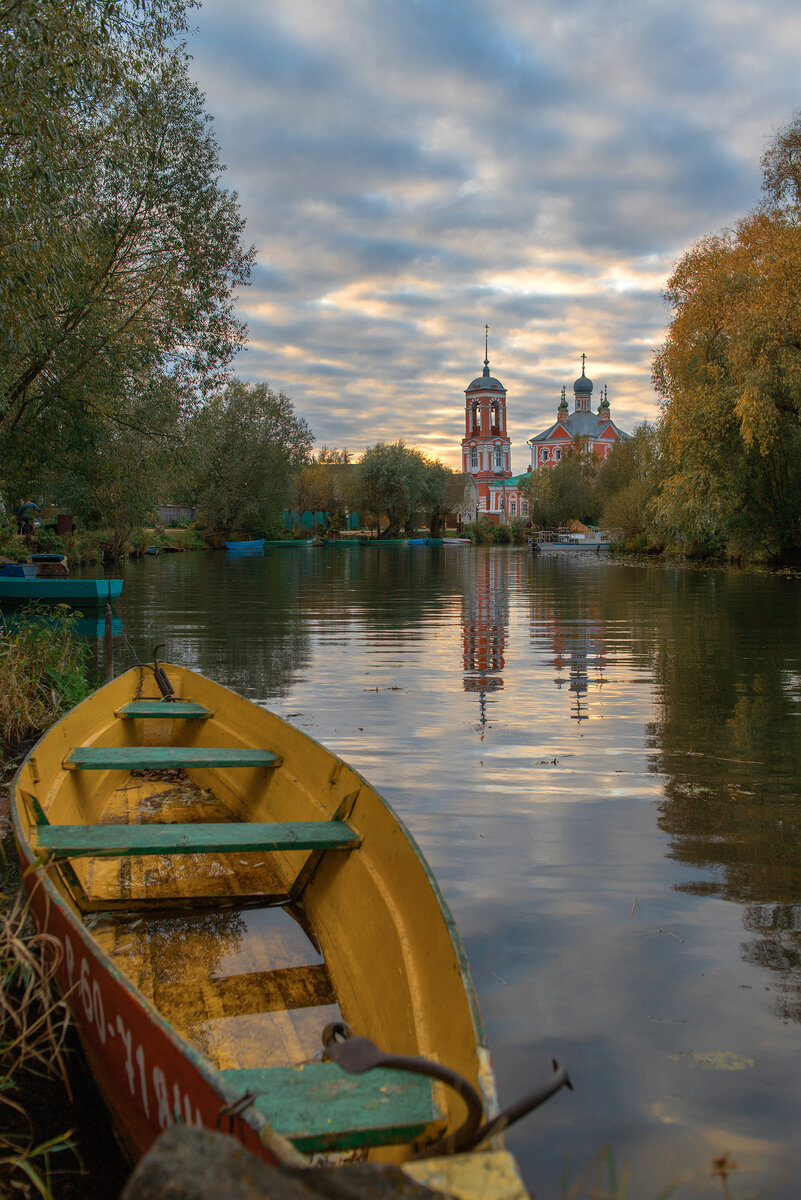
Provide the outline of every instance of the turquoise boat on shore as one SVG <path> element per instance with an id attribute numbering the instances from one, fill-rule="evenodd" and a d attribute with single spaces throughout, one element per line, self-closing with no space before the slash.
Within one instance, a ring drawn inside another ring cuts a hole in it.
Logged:
<path id="1" fill-rule="evenodd" d="M 244 551 L 257 551 L 262 550 L 265 544 L 264 539 L 253 539 L 244 541 L 226 541 L 225 545 L 227 551 L 241 552 Z"/>
<path id="2" fill-rule="evenodd" d="M 32 578 L 0 576 L 0 601 L 24 602 L 30 600 L 42 600 L 58 603 L 62 602 L 83 605 L 101 604 L 119 597 L 123 587 L 123 580 L 114 578 L 84 579 L 60 578 Z"/>

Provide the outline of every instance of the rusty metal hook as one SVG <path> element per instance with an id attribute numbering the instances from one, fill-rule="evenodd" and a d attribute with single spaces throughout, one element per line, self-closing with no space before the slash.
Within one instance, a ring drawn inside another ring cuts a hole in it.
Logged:
<path id="1" fill-rule="evenodd" d="M 455 1089 L 467 1105 L 468 1115 L 460 1128 L 417 1153 L 413 1158 L 427 1158 L 463 1152 L 475 1148 L 488 1138 L 501 1133 L 506 1128 L 540 1105 L 563 1086 L 572 1087 L 567 1071 L 553 1059 L 554 1074 L 547 1082 L 483 1124 L 483 1106 L 479 1094 L 467 1080 L 449 1068 L 422 1058 L 383 1053 L 369 1038 L 355 1036 L 344 1021 L 325 1026 L 322 1036 L 326 1056 L 350 1073 L 361 1073 L 379 1067 L 400 1070 L 436 1079 Z"/>

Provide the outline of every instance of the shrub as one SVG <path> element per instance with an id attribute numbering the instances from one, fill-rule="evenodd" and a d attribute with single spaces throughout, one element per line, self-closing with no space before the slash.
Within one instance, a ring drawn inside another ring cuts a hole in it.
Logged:
<path id="1" fill-rule="evenodd" d="M 94 565 L 103 562 L 103 532 L 94 530 L 79 530 L 65 536 L 64 541 L 64 549 L 73 565 Z"/>
<path id="2" fill-rule="evenodd" d="M 489 522 L 485 520 L 480 520 L 465 525 L 463 531 L 464 536 L 469 537 L 476 545 L 489 545 L 493 543 L 493 525 Z"/>
<path id="3" fill-rule="evenodd" d="M 4 630 L 0 640 L 0 743 L 10 743 L 39 733 L 66 711 L 88 695 L 91 689 L 86 679 L 86 649 L 73 632 L 77 617 L 67 606 L 60 606 L 54 611 L 33 605 L 19 613 L 11 627 Z"/>
<path id="4" fill-rule="evenodd" d="M 64 543 L 62 538 L 53 529 L 44 529 L 40 528 L 36 534 L 35 540 L 39 552 L 44 553 L 64 553 Z"/>
<path id="5" fill-rule="evenodd" d="M 526 545 L 531 532 L 530 523 L 525 518 L 514 518 L 511 523 L 512 538 L 515 545 Z"/>

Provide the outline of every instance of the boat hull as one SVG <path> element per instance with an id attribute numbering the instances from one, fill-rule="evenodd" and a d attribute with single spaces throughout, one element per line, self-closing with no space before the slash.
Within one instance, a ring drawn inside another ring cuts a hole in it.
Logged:
<path id="1" fill-rule="evenodd" d="M 103 861 L 87 854 L 41 865 L 43 821 L 56 828 L 142 827 L 127 808 L 115 810 L 116 797 L 129 795 L 135 781 L 113 763 L 141 750 L 158 759 L 166 746 L 185 753 L 241 756 L 265 747 L 278 756 L 277 767 L 201 767 L 186 772 L 199 787 L 246 811 L 234 828 L 270 821 L 335 821 L 342 812 L 361 840 L 356 850 L 323 854 L 303 887 L 302 910 L 332 981 L 340 1010 L 352 1027 L 392 1053 L 437 1057 L 467 1077 L 478 1090 L 490 1115 L 495 1109 L 494 1081 L 464 952 L 451 917 L 422 855 L 392 809 L 353 769 L 303 733 L 241 697 L 184 668 L 165 667 L 178 698 L 211 714 L 204 721 L 169 716 L 151 721 L 125 719 L 124 710 L 142 694 L 142 672 L 133 668 L 72 710 L 39 741 L 15 777 L 12 812 L 20 859 L 36 925 L 53 936 L 62 952 L 58 981 L 70 1005 L 86 1055 L 131 1159 L 139 1159 L 162 1130 L 178 1120 L 211 1129 L 223 1127 L 269 1161 L 307 1161 L 252 1106 L 237 1115 L 223 1111 L 243 1094 L 223 1078 L 221 1062 L 213 1059 L 182 1029 L 142 990 L 143 966 L 130 967 L 130 946 L 100 938 L 69 875 L 78 872 L 91 902 L 91 879 L 102 878 Z M 127 858 L 125 891 L 94 895 L 94 911 L 114 902 L 156 904 L 155 913 L 186 903 L 201 882 L 205 907 L 224 913 L 236 911 L 238 892 L 219 891 L 218 858 L 202 855 L 202 870 L 187 854 L 168 894 L 157 904 L 160 884 L 141 871 L 143 892 L 136 892 L 137 866 L 151 860 Z M 72 769 L 67 761 L 75 746 L 110 757 L 113 765 L 90 771 Z M 171 980 L 169 999 L 176 1013 L 198 1001 L 177 973 Z M 463 1104 L 437 1085 L 437 1097 L 450 1129 L 462 1122 Z M 302 874 L 298 849 L 274 856 L 268 870 Z M 411 1148 L 397 1145 L 368 1153 L 403 1160 Z M 162 942 L 158 962 L 170 964 L 173 946 Z M 136 942 L 135 927 L 151 919 L 147 915 L 131 925 L 124 937 Z M 185 827 L 197 833 L 199 816 L 184 816 Z"/>
<path id="2" fill-rule="evenodd" d="M 546 554 L 564 554 L 577 556 L 598 555 L 607 555 L 610 548 L 608 543 L 578 543 L 556 542 L 542 542 L 540 543 L 532 543 L 532 550 L 537 553 Z"/>
<path id="3" fill-rule="evenodd" d="M 23 601 L 38 599 L 54 602 L 70 602 L 78 604 L 100 604 L 119 597 L 123 587 L 123 579 L 75 579 L 53 578 L 16 578 L 0 577 L 0 600 Z"/>
<path id="4" fill-rule="evenodd" d="M 217 1129 L 220 1111 L 238 1098 L 232 1089 L 225 1089 L 198 1055 L 193 1062 L 185 1044 L 117 971 L 112 970 L 107 959 L 57 893 L 35 881 L 29 887 L 31 914 L 38 928 L 54 938 L 60 958 L 58 983 L 63 995 L 71 997 L 70 1010 L 88 1065 L 110 1111 L 125 1154 L 135 1163 L 147 1151 L 162 1130 L 179 1122 L 199 1128 Z M 293 1150 L 262 1125 L 260 1137 L 259 1123 L 232 1116 L 223 1127 L 255 1153 L 273 1163 L 292 1160 Z M 33 867 L 30 854 L 21 849 L 20 860 L 23 870 Z"/>
<path id="5" fill-rule="evenodd" d="M 225 543 L 227 551 L 231 551 L 236 552 L 262 550 L 265 544 L 264 539 L 254 539 L 245 541 L 228 541 Z"/>

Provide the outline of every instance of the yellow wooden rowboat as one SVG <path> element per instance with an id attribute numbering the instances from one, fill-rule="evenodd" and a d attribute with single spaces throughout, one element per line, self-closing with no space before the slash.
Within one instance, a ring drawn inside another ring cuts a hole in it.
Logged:
<path id="1" fill-rule="evenodd" d="M 439 1157 L 460 1145 L 466 1094 L 408 1069 L 396 1056 L 433 1059 L 460 1073 L 491 1118 L 497 1111 L 494 1080 L 465 956 L 446 905 L 418 848 L 388 805 L 354 770 L 303 733 L 256 705 L 185 668 L 157 665 L 130 669 L 71 711 L 36 744 L 15 779 L 13 819 L 35 918 L 63 947 L 60 981 L 70 1001 L 86 1054 L 132 1160 L 146 1151 L 162 1129 L 176 1122 L 227 1130 L 271 1162 L 296 1163 L 321 1155 L 408 1162 L 417 1179 L 443 1178 L 455 1194 L 510 1198 L 526 1195 L 512 1161 L 494 1136 L 488 1152 Z M 343 1040 L 351 1049 L 367 1038 L 395 1058 L 366 1071 L 335 1059 Z M 357 1037 L 337 1032 L 323 1061 L 323 1028 L 341 1030 L 345 1021 Z M 437 1158 L 417 1158 L 433 1145 Z"/>

